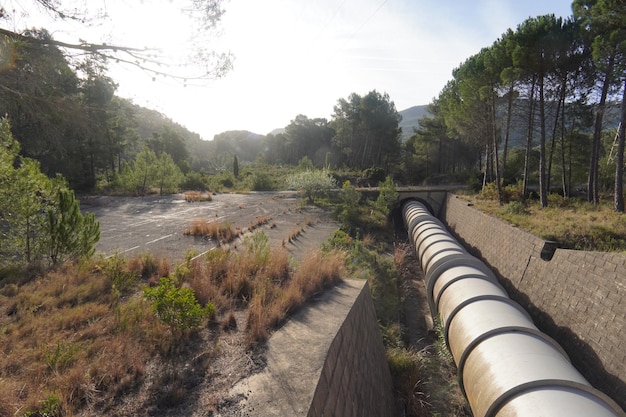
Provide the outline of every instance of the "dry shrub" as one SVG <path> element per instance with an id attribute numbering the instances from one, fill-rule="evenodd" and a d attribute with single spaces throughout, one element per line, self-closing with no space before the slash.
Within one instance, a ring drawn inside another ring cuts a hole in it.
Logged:
<path id="1" fill-rule="evenodd" d="M 394 245 L 394 264 L 398 270 L 403 270 L 408 262 L 409 251 L 411 250 L 409 246 L 405 245 Z"/>
<path id="2" fill-rule="evenodd" d="M 291 242 L 297 240 L 299 236 L 303 234 L 305 230 L 304 229 L 303 227 L 299 227 L 299 228 L 292 230 L 290 234 L 288 239 L 290 243 Z"/>
<path id="3" fill-rule="evenodd" d="M 204 307 L 208 304 L 217 302 L 218 300 L 219 306 L 215 306 L 219 312 L 225 304 L 225 300 L 220 295 L 219 287 L 211 280 L 211 274 L 207 264 L 204 262 L 193 262 L 191 266 L 191 274 L 188 281 L 190 288 L 194 290 L 195 297 L 202 307 Z"/>
<path id="4" fill-rule="evenodd" d="M 293 278 L 294 284 L 298 286 L 302 289 L 302 293 L 308 298 L 324 289 L 341 281 L 341 277 L 345 275 L 345 267 L 344 265 L 345 255 L 339 252 L 330 254 L 324 254 L 318 251 L 304 260 L 294 274 Z"/>
<path id="5" fill-rule="evenodd" d="M 229 273 L 230 267 L 230 252 L 227 250 L 215 249 L 206 253 L 202 259 L 202 264 L 206 265 L 206 273 L 210 281 L 219 285 Z"/>
<path id="6" fill-rule="evenodd" d="M 221 291 L 230 298 L 238 302 L 245 302 L 250 299 L 255 288 L 254 281 L 254 275 L 250 274 L 250 270 L 247 268 L 247 264 L 239 263 L 237 268 L 230 272 L 222 282 Z"/>
<path id="7" fill-rule="evenodd" d="M 257 286 L 248 307 L 248 315 L 246 324 L 247 338 L 247 343 L 250 348 L 259 343 L 266 341 L 269 335 L 269 330 L 270 324 L 274 319 L 270 317 L 269 303 L 273 300 L 271 298 L 272 292 L 268 280 L 262 284 Z"/>
<path id="8" fill-rule="evenodd" d="M 200 236 L 205 237 L 209 236 L 209 223 L 203 220 L 196 219 L 192 221 L 191 228 L 185 229 L 184 234 L 185 235 Z"/>
<path id="9" fill-rule="evenodd" d="M 376 242 L 374 238 L 370 233 L 364 235 L 362 241 L 363 245 L 364 245 L 369 248 L 373 247 Z"/>
<path id="10" fill-rule="evenodd" d="M 265 266 L 265 272 L 275 285 L 282 285 L 289 279 L 291 271 L 289 260 L 288 252 L 282 248 L 273 251 Z"/>
<path id="11" fill-rule="evenodd" d="M 191 229 L 186 229 L 183 234 L 187 235 L 200 236 L 216 240 L 221 244 L 226 244 L 231 242 L 238 237 L 241 232 L 233 229 L 230 223 L 219 223 L 214 221 L 209 223 L 202 220 L 194 220 Z"/>
<path id="12" fill-rule="evenodd" d="M 230 310 L 227 316 L 223 322 L 222 323 L 222 330 L 227 331 L 235 330 L 238 327 L 236 318 L 232 310 Z"/>
<path id="13" fill-rule="evenodd" d="M 73 308 L 64 310 L 61 314 L 54 314 L 57 318 L 57 326 L 62 330 L 69 330 L 78 331 L 105 317 L 110 311 L 110 307 L 104 304 L 93 302 L 88 302 L 90 303 L 80 304 Z"/>
<path id="14" fill-rule="evenodd" d="M 141 277 L 141 279 L 147 280 L 151 278 L 159 278 L 167 275 L 161 275 L 163 263 L 167 264 L 167 273 L 169 273 L 169 265 L 167 259 L 163 258 L 159 259 L 155 258 L 151 253 L 143 253 L 136 257 L 131 258 L 128 262 L 127 266 L 128 270 L 132 272 L 137 276 Z"/>
<path id="15" fill-rule="evenodd" d="M 212 201 L 212 197 L 211 197 L 210 193 L 204 193 L 197 191 L 189 191 L 184 193 L 184 197 L 185 201 L 190 202 L 195 202 Z"/>
<path id="16" fill-rule="evenodd" d="M 431 407 L 427 401 L 427 395 L 422 391 L 424 383 L 422 379 L 427 373 L 428 352 L 396 347 L 387 349 L 387 358 L 391 373 L 393 378 L 395 391 L 408 416 L 423 417 L 432 415 Z"/>
<path id="17" fill-rule="evenodd" d="M 266 340 L 270 330 L 282 324 L 288 316 L 294 313 L 301 308 L 305 301 L 315 294 L 341 281 L 341 277 L 345 274 L 344 257 L 343 253 L 323 254 L 318 251 L 302 263 L 288 282 L 283 285 L 273 285 L 272 280 L 268 277 L 258 282 L 249 305 L 248 316 L 246 327 L 249 347 Z"/>
<path id="18" fill-rule="evenodd" d="M 158 277 L 165 277 L 170 275 L 171 267 L 170 263 L 166 258 L 162 258 L 158 269 Z"/>

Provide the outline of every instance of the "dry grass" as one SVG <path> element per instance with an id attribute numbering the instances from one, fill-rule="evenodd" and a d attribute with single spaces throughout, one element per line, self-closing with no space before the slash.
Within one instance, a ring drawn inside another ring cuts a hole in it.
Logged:
<path id="1" fill-rule="evenodd" d="M 134 312 L 136 317 L 129 317 L 130 302 L 117 305 L 103 272 L 86 273 L 78 268 L 69 268 L 63 271 L 54 272 L 21 287 L 15 298 L 0 297 L 0 305 L 9 305 L 13 313 L 0 322 L 3 353 L 0 357 L 0 373 L 3 377 L 0 394 L 4 402 L 0 412 L 2 416 L 41 411 L 43 407 L 54 408 L 55 415 L 73 415 L 79 409 L 106 408 L 120 393 L 141 383 L 144 364 L 163 347 L 163 341 L 169 340 L 165 329 L 146 308 Z"/>
<path id="2" fill-rule="evenodd" d="M 299 227 L 297 228 L 292 230 L 289 235 L 288 237 L 288 241 L 291 243 L 298 240 L 299 237 L 305 232 L 305 228 L 303 227 Z"/>
<path id="3" fill-rule="evenodd" d="M 199 202 L 212 201 L 212 197 L 210 193 L 204 193 L 197 191 L 189 191 L 184 193 L 184 197 L 185 201 L 190 202 Z"/>
<path id="4" fill-rule="evenodd" d="M 254 221 L 250 222 L 245 230 L 238 226 L 233 228 L 232 224 L 228 222 L 222 223 L 215 221 L 208 222 L 200 219 L 193 220 L 190 228 L 185 229 L 184 234 L 187 235 L 203 237 L 215 240 L 218 244 L 223 245 L 229 244 L 246 233 L 252 232 L 261 227 L 268 224 L 272 221 L 272 218 L 267 216 L 257 216 Z"/>
<path id="5" fill-rule="evenodd" d="M 0 417 L 33 413 L 68 416 L 110 412 L 115 413 L 132 406 L 135 410 L 174 406 L 187 396 L 190 387 L 180 378 L 174 378 L 172 362 L 188 361 L 200 354 L 211 358 L 215 355 L 217 343 L 206 342 L 207 338 L 219 338 L 219 332 L 242 332 L 242 338 L 249 349 L 265 341 L 271 332 L 302 306 L 310 296 L 337 282 L 343 274 L 344 262 L 342 255 L 313 254 L 295 270 L 285 250 L 271 250 L 259 231 L 237 251 L 218 248 L 177 268 L 174 273 L 179 279 L 179 284 L 191 287 L 201 305 L 215 304 L 217 327 L 206 321 L 200 329 L 175 333 L 158 319 L 143 296 L 142 288 L 171 270 L 166 261 L 143 254 L 127 261 L 123 258 L 95 259 L 84 265 L 66 265 L 26 284 L 0 291 L 0 324 Z M 202 376 L 211 363 L 207 360 L 197 372 Z M 189 342 L 201 332 L 205 342 Z M 134 396 L 142 392 L 146 395 L 141 401 Z M 246 323 L 238 326 L 237 319 Z"/>
<path id="6" fill-rule="evenodd" d="M 241 232 L 233 228 L 230 223 L 222 223 L 215 221 L 207 222 L 206 220 L 193 220 L 191 227 L 184 231 L 185 235 L 204 237 L 215 240 L 219 244 L 227 244 L 235 240 L 241 233 Z"/>
<path id="7" fill-rule="evenodd" d="M 532 201 L 525 204 L 515 201 L 500 207 L 494 200 L 464 196 L 480 210 L 496 216 L 541 238 L 558 242 L 565 248 L 581 250 L 621 252 L 626 251 L 626 218 L 623 214 L 614 212 L 610 202 L 604 199 L 598 206 L 576 199 L 565 199 L 557 195 L 550 195 L 548 208 L 541 208 L 538 202 Z"/>

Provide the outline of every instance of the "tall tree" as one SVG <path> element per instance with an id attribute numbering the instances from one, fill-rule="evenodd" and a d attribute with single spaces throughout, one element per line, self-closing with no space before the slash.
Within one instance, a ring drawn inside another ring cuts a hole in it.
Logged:
<path id="1" fill-rule="evenodd" d="M 332 151 L 331 139 L 334 135 L 334 131 L 329 125 L 328 121 L 323 118 L 310 119 L 304 115 L 297 115 L 285 129 L 284 134 L 287 140 L 284 144 L 289 155 L 287 162 L 295 164 L 301 159 L 306 156 L 313 162 L 315 166 L 322 168 L 326 161 L 326 154 Z"/>
<path id="2" fill-rule="evenodd" d="M 574 0 L 573 5 L 574 17 L 578 22 L 587 45 L 592 49 L 593 61 L 594 66 L 588 76 L 598 80 L 600 92 L 600 98 L 596 108 L 588 181 L 588 200 L 595 204 L 599 204 L 599 165 L 601 146 L 602 128 L 607 98 L 612 85 L 621 80 L 620 68 L 623 64 L 623 32 L 618 25 L 624 25 L 624 5 L 622 1 L 616 0 Z"/>
<path id="3" fill-rule="evenodd" d="M 517 46 L 513 54 L 513 64 L 520 69 L 521 73 L 530 75 L 537 88 L 538 99 L 540 132 L 539 151 L 540 155 L 539 168 L 539 183 L 541 207 L 546 207 L 548 202 L 547 197 L 548 192 L 547 183 L 546 140 L 547 136 L 546 119 L 546 87 L 549 76 L 555 72 L 556 65 L 555 58 L 560 50 L 564 50 L 568 39 L 563 34 L 564 21 L 551 14 L 528 19 L 517 28 Z M 534 87 L 530 94 L 534 99 Z M 531 99 L 531 109 L 533 103 Z M 529 132 L 533 131 L 529 127 Z"/>
<path id="4" fill-rule="evenodd" d="M 92 215 L 82 215 L 73 194 L 68 188 L 62 176 L 50 179 L 40 171 L 38 161 L 19 156 L 19 144 L 12 136 L 8 120 L 4 118 L 0 122 L 0 264 L 21 264 L 46 260 L 55 263 L 68 259 L 75 260 L 83 256 L 90 256 L 99 237 L 99 226 Z"/>
<path id="5" fill-rule="evenodd" d="M 374 90 L 362 97 L 355 93 L 351 94 L 348 99 L 340 99 L 335 107 L 331 126 L 335 131 L 333 145 L 341 151 L 346 162 L 349 166 L 362 169 L 374 166 L 382 166 L 386 168 L 399 157 L 401 148 L 399 123 L 401 118 L 388 94 L 381 94 Z"/>

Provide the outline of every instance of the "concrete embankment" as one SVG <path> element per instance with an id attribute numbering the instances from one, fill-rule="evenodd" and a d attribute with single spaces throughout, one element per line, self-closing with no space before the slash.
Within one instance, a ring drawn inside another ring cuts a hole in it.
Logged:
<path id="1" fill-rule="evenodd" d="M 626 256 L 622 254 L 555 249 L 552 244 L 477 210 L 460 198 L 448 194 L 440 218 L 472 254 L 482 259 L 491 266 L 511 297 L 528 311 L 539 328 L 552 337 L 564 348 L 574 364 L 591 383 L 614 399 L 622 408 L 626 409 Z"/>
<path id="2" fill-rule="evenodd" d="M 243 397 L 237 416 L 253 416 L 395 416 L 391 377 L 368 285 L 365 280 L 345 280 L 342 284 L 322 294 L 288 321 L 268 342 L 267 365 L 263 371 L 239 383 L 233 390 L 233 394 Z"/>

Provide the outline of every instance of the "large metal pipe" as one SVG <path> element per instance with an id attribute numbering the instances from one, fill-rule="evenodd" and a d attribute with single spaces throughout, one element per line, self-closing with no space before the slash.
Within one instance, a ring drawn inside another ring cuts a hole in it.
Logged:
<path id="1" fill-rule="evenodd" d="M 610 398 L 595 388 L 574 368 L 564 350 L 552 339 L 537 328 L 526 311 L 510 298 L 493 273 L 482 261 L 470 255 L 460 243 L 453 238 L 443 223 L 433 216 L 423 203 L 410 199 L 402 206 L 404 222 L 424 273 L 428 300 L 432 315 L 441 320 L 446 343 L 451 352 L 458 369 L 459 384 L 475 417 L 529 417 L 544 416 L 592 417 L 626 416 L 623 410 Z"/>

